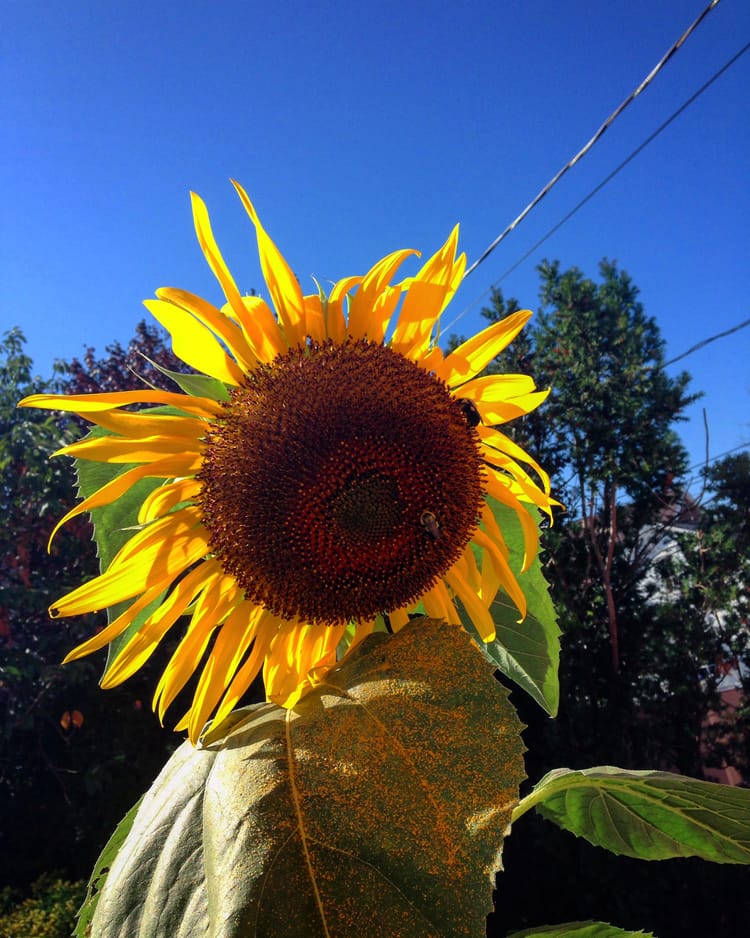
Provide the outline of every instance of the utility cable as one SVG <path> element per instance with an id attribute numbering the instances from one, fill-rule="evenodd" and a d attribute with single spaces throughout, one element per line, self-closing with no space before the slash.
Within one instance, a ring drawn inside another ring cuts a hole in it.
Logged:
<path id="1" fill-rule="evenodd" d="M 707 345 L 719 339 L 732 334 L 746 327 L 750 326 L 750 318 L 729 329 L 709 337 L 697 343 L 686 351 L 664 363 L 661 367 L 664 368 L 680 360 L 697 351 Z"/>
<path id="2" fill-rule="evenodd" d="M 709 4 L 681 36 L 668 50 L 646 77 L 610 115 L 598 129 L 592 137 L 544 187 L 526 207 L 501 233 L 484 251 L 480 256 L 465 272 L 464 279 L 476 269 L 492 252 L 511 231 L 515 229 L 528 214 L 566 173 L 590 150 L 614 121 L 636 97 L 640 95 L 703 20 L 718 4 L 719 0 L 712 0 Z"/>
<path id="3" fill-rule="evenodd" d="M 654 140 L 744 54 L 750 50 L 749 41 L 686 100 L 654 131 L 613 170 L 603 179 L 561 219 L 538 240 L 519 258 L 501 274 L 497 280 L 458 314 L 444 330 L 448 330 L 533 254 L 554 234 L 562 227 L 585 205 Z"/>
<path id="4" fill-rule="evenodd" d="M 521 257 L 498 278 L 494 285 L 496 286 L 519 266 L 568 221 L 589 201 L 657 137 L 739 58 L 750 49 L 750 41 L 743 47 L 675 111 L 624 160 L 593 189 L 571 210 Z"/>

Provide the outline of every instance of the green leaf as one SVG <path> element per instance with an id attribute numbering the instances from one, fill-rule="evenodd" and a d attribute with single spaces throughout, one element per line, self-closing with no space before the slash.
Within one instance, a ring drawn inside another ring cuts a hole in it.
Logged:
<path id="1" fill-rule="evenodd" d="M 750 790 L 701 781 L 666 772 L 650 771 L 628 771 L 607 765 L 579 771 L 559 769 L 547 774 L 514 811 L 514 821 L 533 806 L 544 817 L 577 835 L 616 854 L 651 860 L 695 856 L 717 863 L 750 864 Z"/>
<path id="2" fill-rule="evenodd" d="M 77 922 L 73 938 L 89 938 L 91 933 L 89 927 L 98 903 L 101 891 L 109 873 L 112 863 L 119 852 L 131 829 L 142 800 L 141 798 L 120 822 L 98 858 L 88 884 L 87 894 L 78 914 Z"/>
<path id="3" fill-rule="evenodd" d="M 217 401 L 228 401 L 230 397 L 226 385 L 218 379 L 199 373 L 184 373 L 167 369 L 146 356 L 141 356 L 155 369 L 170 379 L 187 394 L 192 396 L 203 397 Z"/>
<path id="4" fill-rule="evenodd" d="M 569 938 L 627 938 L 631 936 L 635 938 L 654 938 L 653 933 L 644 931 L 632 932 L 606 923 L 591 921 L 585 921 L 546 926 L 541 926 L 509 934 L 506 938 L 550 938 L 558 938 L 563 935 Z"/>
<path id="5" fill-rule="evenodd" d="M 551 716 L 556 716 L 559 704 L 559 689 L 558 672 L 560 648 L 560 629 L 538 555 L 525 573 L 521 573 L 523 558 L 523 538 L 522 529 L 515 512 L 491 498 L 487 499 L 510 552 L 510 565 L 526 597 L 527 603 L 527 616 L 518 623 L 519 612 L 506 593 L 500 592 L 490 608 L 496 627 L 496 639 L 489 643 L 482 642 L 464 608 L 459 609 L 463 625 L 474 637 L 488 659 L 501 671 L 522 688 Z M 536 509 L 529 508 L 531 515 L 538 520 Z"/>
<path id="6" fill-rule="evenodd" d="M 503 689 L 463 631 L 438 621 L 414 620 L 396 635 L 372 634 L 290 712 L 268 703 L 248 708 L 220 742 L 197 750 L 183 744 L 149 791 L 104 886 L 92 925 L 97 938 L 126 935 L 130 938 L 220 935 L 224 938 L 278 938 L 361 935 L 383 938 L 437 938 L 483 935 L 492 897 L 491 872 L 499 866 L 502 843 L 523 776 L 523 749 L 518 718 Z"/>

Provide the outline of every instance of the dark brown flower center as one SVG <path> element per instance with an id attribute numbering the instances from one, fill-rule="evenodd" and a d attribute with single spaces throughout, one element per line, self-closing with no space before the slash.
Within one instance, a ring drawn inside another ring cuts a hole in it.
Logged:
<path id="1" fill-rule="evenodd" d="M 250 599 L 284 617 L 331 625 L 367 617 L 412 603 L 446 573 L 464 550 L 475 529 L 483 495 L 482 466 L 476 432 L 443 382 L 386 346 L 360 340 L 340 344 L 326 343 L 293 350 L 248 375 L 244 386 L 234 390 L 224 413 L 209 432 L 203 468 L 201 506 L 213 550 Z"/>

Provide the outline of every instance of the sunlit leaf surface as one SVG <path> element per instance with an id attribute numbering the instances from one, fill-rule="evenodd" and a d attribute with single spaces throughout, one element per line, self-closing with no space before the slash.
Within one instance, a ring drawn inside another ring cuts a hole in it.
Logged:
<path id="1" fill-rule="evenodd" d="M 486 662 L 461 629 L 420 618 L 395 635 L 371 635 L 292 712 L 265 703 L 218 729 L 226 737 L 199 750 L 181 746 L 147 795 L 103 888 L 93 923 L 96 938 L 144 938 L 157 935 L 286 938 L 290 936 L 382 936 L 388 938 L 485 935 L 485 916 L 491 911 L 492 873 L 498 868 L 503 837 L 517 801 L 523 766 L 519 720 Z"/>
<path id="2" fill-rule="evenodd" d="M 543 926 L 509 934 L 506 938 L 632 938 L 654 938 L 653 933 L 641 931 L 634 932 L 616 927 L 603 922 L 585 921 Z"/>
<path id="3" fill-rule="evenodd" d="M 665 772 L 651 771 L 628 771 L 607 765 L 579 771 L 560 769 L 546 775 L 517 809 L 516 818 L 533 806 L 543 816 L 567 830 L 617 854 L 651 860 L 695 856 L 717 863 L 750 864 L 750 790 L 701 781 Z"/>
<path id="4" fill-rule="evenodd" d="M 560 649 L 560 631 L 539 555 L 534 560 L 528 570 L 522 574 L 524 541 L 521 527 L 515 512 L 493 499 L 487 499 L 509 550 L 509 563 L 524 593 L 527 603 L 527 616 L 520 623 L 518 610 L 508 596 L 501 590 L 490 608 L 497 632 L 496 640 L 486 644 L 480 640 L 469 616 L 461 606 L 460 611 L 463 625 L 476 639 L 485 656 L 501 671 L 518 684 L 551 716 L 556 716 L 559 704 L 558 670 Z M 530 512 L 538 522 L 538 513 L 530 507 Z"/>

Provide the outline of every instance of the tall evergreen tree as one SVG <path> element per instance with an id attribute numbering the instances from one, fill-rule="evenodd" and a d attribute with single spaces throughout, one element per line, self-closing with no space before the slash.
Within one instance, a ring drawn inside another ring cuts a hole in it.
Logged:
<path id="1" fill-rule="evenodd" d="M 559 717 L 551 721 L 517 691 L 513 695 L 527 725 L 527 771 L 533 780 L 556 766 L 582 767 L 608 763 L 636 769 L 663 767 L 699 777 L 705 762 L 705 713 L 718 705 L 715 681 L 705 680 L 706 665 L 738 656 L 738 644 L 747 648 L 747 604 L 739 595 L 747 546 L 740 538 L 739 514 L 747 511 L 746 477 L 739 466 L 716 468 L 714 500 L 704 513 L 682 488 L 688 458 L 675 430 L 687 406 L 699 396 L 690 392 L 688 374 L 666 374 L 664 346 L 656 321 L 645 313 L 633 281 L 611 261 L 603 260 L 596 280 L 546 261 L 539 266 L 541 308 L 523 334 L 489 367 L 532 375 L 539 387 L 551 387 L 550 397 L 539 410 L 505 428 L 551 472 L 553 489 L 565 506 L 545 535 L 545 568 L 562 627 L 561 702 Z M 535 818 L 524 818 L 506 843 L 497 899 L 499 930 L 491 919 L 488 935 L 533 924 L 528 915 L 542 897 L 549 922 L 595 917 L 635 929 L 647 920 L 661 938 L 680 938 L 740 930 L 750 912 L 746 869 L 710 868 L 690 860 L 651 865 L 607 855 Z M 484 317 L 496 322 L 520 307 L 496 289 Z M 723 633 L 710 627 L 706 614 L 710 603 L 735 610 Z M 739 744 L 746 712 L 732 713 L 734 735 L 716 729 L 720 742 Z"/>
<path id="2" fill-rule="evenodd" d="M 664 368 L 664 345 L 656 320 L 645 313 L 632 279 L 609 260 L 601 261 L 598 282 L 584 276 L 578 268 L 562 271 L 558 262 L 544 262 L 539 266 L 541 307 L 521 343 L 516 343 L 492 364 L 495 369 L 532 373 L 538 385 L 552 390 L 541 410 L 511 426 L 511 432 L 552 471 L 553 487 L 566 508 L 546 537 L 548 571 L 565 636 L 561 673 L 563 707 L 551 741 L 550 764 L 559 764 L 563 754 L 582 765 L 608 761 L 628 766 L 644 765 L 654 749 L 653 733 L 638 719 L 643 694 L 659 679 L 661 648 L 650 596 L 658 587 L 649 577 L 654 554 L 665 532 L 686 511 L 678 484 L 687 467 L 687 455 L 673 427 L 696 396 L 688 391 L 689 375 L 668 376 Z M 484 317 L 496 321 L 519 307 L 496 290 Z M 691 757 L 698 758 L 697 744 Z"/>

